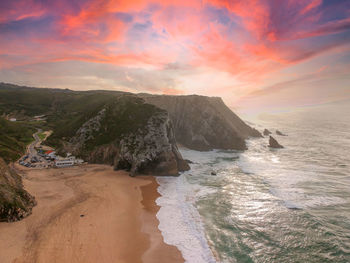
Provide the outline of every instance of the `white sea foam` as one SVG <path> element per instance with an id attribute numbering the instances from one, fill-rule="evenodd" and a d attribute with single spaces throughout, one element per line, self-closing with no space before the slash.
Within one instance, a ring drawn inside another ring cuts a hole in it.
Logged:
<path id="1" fill-rule="evenodd" d="M 205 237 L 204 229 L 198 212 L 194 206 L 196 191 L 193 191 L 193 185 L 188 185 L 184 174 L 179 177 L 158 177 L 157 180 L 159 184 L 158 191 L 161 195 L 156 202 L 161 207 L 156 217 L 160 220 L 159 228 L 164 238 L 165 243 L 178 247 L 187 263 L 207 263 L 216 262 Z"/>
<path id="2" fill-rule="evenodd" d="M 321 177 L 314 170 L 320 171 L 323 168 L 316 165 L 314 169 L 310 169 L 311 165 L 309 165 L 309 169 L 300 168 L 286 162 L 281 163 L 277 154 L 264 146 L 265 142 L 261 139 L 248 141 L 249 146 L 249 150 L 241 154 L 239 159 L 238 164 L 242 171 L 260 176 L 271 186 L 270 193 L 279 198 L 287 208 L 296 209 L 312 208 L 316 207 L 342 204 L 346 203 L 346 200 L 340 197 L 328 196 L 320 191 L 317 193 L 308 194 L 303 187 L 306 183 L 318 183 Z"/>

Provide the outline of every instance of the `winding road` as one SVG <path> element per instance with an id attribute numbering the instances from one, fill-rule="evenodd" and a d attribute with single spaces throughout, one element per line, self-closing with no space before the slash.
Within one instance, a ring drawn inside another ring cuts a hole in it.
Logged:
<path id="1" fill-rule="evenodd" d="M 42 157 L 38 155 L 38 153 L 35 148 L 39 148 L 42 142 L 43 141 L 39 138 L 38 134 L 42 132 L 41 128 L 40 130 L 39 128 L 37 132 L 33 134 L 34 139 L 35 139 L 27 148 L 28 161 L 35 157 L 37 158 L 38 162 L 36 163 L 36 167 L 40 168 L 43 167 L 47 167 L 48 163 L 47 160 Z"/>

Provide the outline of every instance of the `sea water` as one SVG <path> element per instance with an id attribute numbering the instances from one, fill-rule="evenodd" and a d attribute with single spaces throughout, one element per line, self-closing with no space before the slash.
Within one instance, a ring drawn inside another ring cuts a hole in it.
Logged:
<path id="1" fill-rule="evenodd" d="M 187 262 L 350 262 L 350 103 L 342 103 L 296 110 L 290 112 L 258 116 L 254 121 L 255 127 L 261 130 L 267 128 L 274 132 L 276 128 L 289 136 L 272 135 L 286 148 L 282 149 L 272 149 L 268 147 L 268 137 L 247 140 L 248 150 L 244 152 L 214 150 L 209 152 L 200 152 L 184 149 L 180 150 L 185 158 L 192 161 L 191 170 L 176 178 L 158 178 L 159 192 L 163 195 L 157 201 L 161 208 L 157 216 L 160 221 L 159 227 L 166 243 L 177 246 Z M 216 172 L 216 176 L 211 175 L 212 170 Z"/>

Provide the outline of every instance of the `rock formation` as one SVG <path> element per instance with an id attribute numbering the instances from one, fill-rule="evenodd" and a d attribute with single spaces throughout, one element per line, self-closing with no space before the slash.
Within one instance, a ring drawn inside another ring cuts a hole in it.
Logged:
<path id="1" fill-rule="evenodd" d="M 273 133 L 268 130 L 268 129 L 264 129 L 263 134 L 264 136 L 268 136 L 269 135 Z"/>
<path id="2" fill-rule="evenodd" d="M 145 174 L 177 176 L 181 171 L 189 170 L 190 168 L 186 161 L 182 157 L 177 147 L 172 124 L 167 112 L 152 105 L 145 103 L 142 99 L 132 96 L 122 96 L 113 103 L 98 112 L 97 115 L 87 121 L 77 131 L 74 137 L 71 138 L 69 143 L 64 146 L 66 151 L 70 151 L 92 163 L 106 163 L 112 165 L 117 169 L 126 169 L 133 176 L 139 173 Z"/>
<path id="3" fill-rule="evenodd" d="M 257 130 L 252 128 L 245 123 L 225 105 L 221 98 L 217 97 L 210 97 L 193 95 L 187 96 L 175 96 L 159 95 L 138 94 L 147 102 L 167 111 L 174 126 L 175 136 L 178 143 L 188 148 L 195 150 L 206 151 L 214 149 L 225 149 L 246 150 L 246 145 L 245 140 L 249 137 L 261 137 L 261 135 Z"/>
<path id="4" fill-rule="evenodd" d="M 274 148 L 284 148 L 283 146 L 278 143 L 276 139 L 274 139 L 271 135 L 269 138 L 269 147 Z"/>
<path id="5" fill-rule="evenodd" d="M 130 169 L 130 174 L 133 175 L 139 172 L 143 174 L 168 175 L 178 175 L 178 171 L 186 171 L 190 168 L 186 161 L 182 159 L 182 157 L 177 147 L 172 125 L 167 113 L 163 112 L 150 118 L 145 128 L 139 130 L 135 133 L 124 137 L 120 142 L 120 150 L 118 158 L 115 161 L 114 165 L 116 169 Z"/>
<path id="6" fill-rule="evenodd" d="M 7 222 L 17 221 L 31 214 L 32 208 L 36 203 L 34 197 L 33 197 L 23 189 L 22 181 L 20 176 L 6 164 L 4 160 L 0 157 L 0 221 L 9 221 Z"/>

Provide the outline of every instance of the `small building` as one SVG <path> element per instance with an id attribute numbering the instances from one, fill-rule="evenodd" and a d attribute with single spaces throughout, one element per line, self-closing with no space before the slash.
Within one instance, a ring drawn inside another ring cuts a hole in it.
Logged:
<path id="1" fill-rule="evenodd" d="M 52 150 L 48 150 L 50 151 L 46 151 L 45 154 L 47 156 L 51 158 L 52 159 L 56 159 L 56 152 Z"/>
<path id="2" fill-rule="evenodd" d="M 16 118 L 10 118 L 9 121 L 14 122 L 18 121 L 17 120 Z"/>
<path id="3" fill-rule="evenodd" d="M 60 168 L 73 166 L 75 164 L 74 160 L 64 159 L 60 159 L 62 160 L 56 160 L 55 163 L 55 167 Z"/>
<path id="4" fill-rule="evenodd" d="M 75 159 L 75 164 L 79 164 L 77 165 L 82 164 L 84 163 L 84 160 L 82 159 Z"/>

